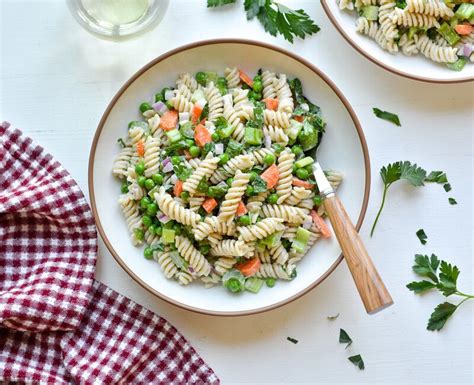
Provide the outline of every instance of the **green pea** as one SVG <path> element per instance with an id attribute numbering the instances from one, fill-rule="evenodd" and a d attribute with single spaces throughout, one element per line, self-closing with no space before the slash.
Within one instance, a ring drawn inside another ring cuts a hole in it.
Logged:
<path id="1" fill-rule="evenodd" d="M 256 98 L 255 100 L 259 100 L 258 101 L 262 99 L 263 96 L 261 92 L 255 94 Z"/>
<path id="2" fill-rule="evenodd" d="M 243 215 L 239 217 L 238 216 L 237 223 L 243 226 L 247 226 L 251 224 L 250 217 L 247 215 Z"/>
<path id="3" fill-rule="evenodd" d="M 183 191 L 182 193 L 181 191 L 180 198 L 182 199 L 186 202 L 187 202 L 190 196 L 189 192 L 185 191 Z"/>
<path id="4" fill-rule="evenodd" d="M 152 234 L 156 234 L 156 230 L 157 226 L 155 224 L 151 224 L 148 228 L 148 231 Z"/>
<path id="5" fill-rule="evenodd" d="M 158 206 L 157 204 L 153 202 L 147 206 L 147 214 L 149 214 L 151 216 L 155 216 L 157 214 L 158 210 Z"/>
<path id="6" fill-rule="evenodd" d="M 296 170 L 296 174 L 298 178 L 305 180 L 308 179 L 309 175 L 309 173 L 306 169 L 302 168 L 304 169 L 300 169 Z"/>
<path id="7" fill-rule="evenodd" d="M 322 197 L 319 195 L 315 195 L 313 198 L 313 202 L 315 206 L 321 206 L 322 202 Z"/>
<path id="8" fill-rule="evenodd" d="M 274 287 L 276 283 L 276 279 L 274 278 L 267 278 L 265 281 L 267 287 L 271 288 Z"/>
<path id="9" fill-rule="evenodd" d="M 140 201 L 140 207 L 144 209 L 146 209 L 148 205 L 152 203 L 151 199 L 147 196 L 143 197 Z"/>
<path id="10" fill-rule="evenodd" d="M 144 236 L 144 231 L 141 229 L 137 229 L 139 228 L 135 229 L 134 230 L 134 235 L 137 240 L 143 240 Z"/>
<path id="11" fill-rule="evenodd" d="M 299 168 L 295 165 L 293 165 L 292 170 L 293 173 L 297 173 L 296 172 Z"/>
<path id="12" fill-rule="evenodd" d="M 227 82 L 225 78 L 224 77 L 220 77 L 218 78 L 216 83 L 217 87 L 227 87 Z"/>
<path id="13" fill-rule="evenodd" d="M 173 230 L 174 230 L 176 235 L 181 235 L 182 233 L 183 228 L 179 223 L 175 223 L 173 226 Z"/>
<path id="14" fill-rule="evenodd" d="M 272 148 L 274 149 L 276 154 L 278 155 L 279 154 L 283 151 L 284 147 L 281 145 L 277 143 L 273 144 L 272 143 Z"/>
<path id="15" fill-rule="evenodd" d="M 174 105 L 172 104 L 171 100 L 169 100 L 165 102 L 166 107 L 170 110 L 174 109 Z"/>
<path id="16" fill-rule="evenodd" d="M 152 259 L 153 257 L 153 249 L 151 247 L 147 246 L 144 250 L 144 257 L 147 259 Z"/>
<path id="17" fill-rule="evenodd" d="M 164 98 L 162 94 L 161 93 L 157 93 L 156 95 L 155 93 L 155 103 L 164 101 Z"/>
<path id="18" fill-rule="evenodd" d="M 309 165 L 304 168 L 308 171 L 308 172 L 310 176 L 313 174 L 313 165 Z"/>
<path id="19" fill-rule="evenodd" d="M 231 187 L 232 184 L 234 180 L 235 179 L 231 177 L 227 179 L 226 182 L 229 187 Z"/>
<path id="20" fill-rule="evenodd" d="M 195 145 L 195 141 L 191 139 L 186 139 L 185 142 L 186 144 L 189 148 Z"/>
<path id="21" fill-rule="evenodd" d="M 296 156 L 300 155 L 303 151 L 302 147 L 298 145 L 294 145 L 291 149 L 291 150 Z"/>
<path id="22" fill-rule="evenodd" d="M 139 175 L 143 175 L 145 170 L 145 167 L 144 162 L 140 162 L 135 165 L 135 172 Z"/>
<path id="23" fill-rule="evenodd" d="M 263 160 L 265 164 L 270 165 L 274 163 L 276 159 L 274 155 L 270 153 L 270 154 L 265 155 Z"/>
<path id="24" fill-rule="evenodd" d="M 250 196 L 254 195 L 254 187 L 249 185 L 250 186 L 247 186 L 245 194 L 248 196 Z"/>
<path id="25" fill-rule="evenodd" d="M 258 94 L 254 91 L 253 90 L 248 93 L 248 98 L 253 100 L 257 100 L 257 96 Z"/>
<path id="26" fill-rule="evenodd" d="M 206 85 L 207 77 L 207 75 L 203 72 L 197 72 L 195 76 L 196 81 L 200 84 L 204 86 Z"/>
<path id="27" fill-rule="evenodd" d="M 253 89 L 256 93 L 260 93 L 263 89 L 263 85 L 261 81 L 254 81 L 253 85 Z"/>
<path id="28" fill-rule="evenodd" d="M 145 188 L 148 190 L 150 190 L 154 188 L 155 187 L 155 183 L 154 183 L 153 179 L 149 178 L 150 179 L 146 179 L 145 184 Z"/>
<path id="29" fill-rule="evenodd" d="M 145 185 L 145 183 L 147 179 L 145 176 L 140 176 L 137 178 L 137 182 L 140 187 L 144 187 Z"/>
<path id="30" fill-rule="evenodd" d="M 128 190 L 128 185 L 127 181 L 123 181 L 121 185 L 121 193 L 128 193 L 129 189 Z"/>
<path id="31" fill-rule="evenodd" d="M 219 165 L 223 165 L 227 163 L 230 159 L 229 155 L 226 153 L 219 155 Z"/>
<path id="32" fill-rule="evenodd" d="M 199 156 L 201 151 L 199 147 L 194 145 L 189 148 L 189 152 L 192 157 L 197 157 Z"/>
<path id="33" fill-rule="evenodd" d="M 157 226 L 155 230 L 155 233 L 160 236 L 162 235 L 163 229 L 161 226 Z"/>
<path id="34" fill-rule="evenodd" d="M 166 92 L 170 90 L 170 88 L 169 87 L 165 87 L 161 90 L 161 94 L 164 101 L 165 100 L 165 96 Z"/>
<path id="35" fill-rule="evenodd" d="M 211 139 L 215 142 L 220 140 L 220 135 L 216 132 L 215 132 L 211 135 Z"/>
<path id="36" fill-rule="evenodd" d="M 163 175 L 157 173 L 158 174 L 154 174 L 152 177 L 153 182 L 157 185 L 161 185 L 163 183 L 164 179 Z"/>
<path id="37" fill-rule="evenodd" d="M 139 108 L 142 113 L 144 113 L 146 111 L 153 109 L 151 105 L 149 104 L 150 103 L 144 102 L 140 104 Z"/>
<path id="38" fill-rule="evenodd" d="M 181 161 L 181 157 L 179 156 L 172 156 L 171 159 L 172 164 L 175 165 L 179 164 Z"/>
<path id="39" fill-rule="evenodd" d="M 211 246 L 207 244 L 202 244 L 204 245 L 200 245 L 199 250 L 201 253 L 205 255 L 209 253 Z"/>
<path id="40" fill-rule="evenodd" d="M 267 202 L 270 204 L 276 204 L 278 200 L 279 196 L 277 194 L 273 193 L 274 194 L 270 194 L 267 198 Z"/>
<path id="41" fill-rule="evenodd" d="M 253 79 L 254 82 L 262 81 L 262 79 L 261 75 L 256 75 Z"/>
<path id="42" fill-rule="evenodd" d="M 250 175 L 249 181 L 252 182 L 258 177 L 258 173 L 254 171 L 252 171 L 251 170 Z"/>
<path id="43" fill-rule="evenodd" d="M 142 222 L 144 226 L 148 228 L 152 223 L 152 220 L 150 216 L 145 215 L 143 216 L 142 217 Z"/>

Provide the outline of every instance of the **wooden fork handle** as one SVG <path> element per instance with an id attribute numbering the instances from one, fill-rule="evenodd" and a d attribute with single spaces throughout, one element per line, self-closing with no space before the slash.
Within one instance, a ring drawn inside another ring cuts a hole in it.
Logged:
<path id="1" fill-rule="evenodd" d="M 357 231 L 352 223 L 341 202 L 337 196 L 333 195 L 328 197 L 324 200 L 324 206 L 327 214 L 330 220 L 353 278 L 365 307 L 368 314 L 373 314 L 393 304 L 393 300 L 380 277 Z"/>

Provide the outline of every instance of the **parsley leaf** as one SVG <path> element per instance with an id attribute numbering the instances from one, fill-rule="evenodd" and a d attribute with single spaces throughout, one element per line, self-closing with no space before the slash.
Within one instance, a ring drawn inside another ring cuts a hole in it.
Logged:
<path id="1" fill-rule="evenodd" d="M 327 316 L 327 319 L 331 321 L 333 321 L 337 319 L 339 317 L 340 313 L 335 314 L 337 315 L 331 316 Z"/>
<path id="2" fill-rule="evenodd" d="M 229 4 L 234 3 L 237 1 L 235 0 L 207 0 L 207 6 L 208 8 L 212 7 L 216 7 L 225 5 Z"/>
<path id="3" fill-rule="evenodd" d="M 457 202 L 454 198 L 450 197 L 449 196 L 448 200 L 451 205 L 456 205 L 457 203 Z"/>
<path id="4" fill-rule="evenodd" d="M 438 290 L 441 291 L 444 296 L 449 296 L 453 294 L 457 291 L 456 285 L 458 276 L 459 276 L 460 272 L 457 266 L 453 266 L 445 261 L 441 261 L 440 268 L 439 279 L 439 283 L 437 286 Z"/>
<path id="5" fill-rule="evenodd" d="M 265 30 L 273 36 L 280 34 L 292 44 L 295 36 L 304 39 L 307 35 L 311 35 L 318 32 L 320 29 L 303 9 L 294 10 L 273 0 L 244 0 L 244 7 L 248 21 L 257 18 L 263 26 Z M 207 7 L 216 7 L 236 2 L 236 0 L 207 0 Z"/>
<path id="6" fill-rule="evenodd" d="M 424 280 L 422 281 L 415 281 L 408 284 L 406 286 L 408 289 L 415 292 L 415 294 L 419 294 L 426 291 L 437 287 L 434 283 Z"/>
<path id="7" fill-rule="evenodd" d="M 178 179 L 182 181 L 186 181 L 188 177 L 192 174 L 193 170 L 194 169 L 186 167 L 185 163 L 183 162 L 180 163 L 173 166 L 174 172 L 178 178 Z"/>
<path id="8" fill-rule="evenodd" d="M 426 241 L 428 237 L 427 236 L 423 229 L 421 229 L 417 231 L 416 234 L 418 238 L 423 245 L 427 243 L 427 241 Z"/>
<path id="9" fill-rule="evenodd" d="M 387 192 L 390 186 L 395 182 L 399 180 L 405 180 L 413 186 L 418 187 L 424 185 L 423 182 L 426 176 L 426 171 L 420 167 L 408 161 L 400 161 L 381 167 L 380 173 L 384 186 L 384 190 L 381 204 L 370 233 L 371 237 L 372 236 L 379 218 L 384 206 Z"/>
<path id="10" fill-rule="evenodd" d="M 425 179 L 426 182 L 433 182 L 441 184 L 447 183 L 448 182 L 447 177 L 445 172 L 441 171 L 432 171 Z"/>
<path id="11" fill-rule="evenodd" d="M 430 317 L 428 322 L 427 329 L 433 331 L 438 331 L 443 328 L 447 320 L 450 318 L 457 308 L 457 306 L 452 304 L 448 302 L 443 303 L 438 305 L 434 310 Z"/>
<path id="12" fill-rule="evenodd" d="M 364 370 L 365 368 L 365 366 L 362 358 L 360 354 L 359 354 L 357 355 L 356 355 L 348 357 L 348 360 L 358 367 L 360 370 Z"/>
<path id="13" fill-rule="evenodd" d="M 353 341 L 352 340 L 349 336 L 345 330 L 341 329 L 340 328 L 339 341 L 341 343 L 346 343 L 346 349 L 351 345 Z"/>
<path id="14" fill-rule="evenodd" d="M 257 176 L 253 182 L 252 181 L 251 185 L 254 189 L 254 193 L 256 194 L 261 193 L 267 191 L 268 187 L 267 186 L 267 182 L 259 176 Z"/>
<path id="15" fill-rule="evenodd" d="M 396 114 L 391 113 L 387 111 L 383 111 L 378 108 L 373 108 L 373 112 L 375 115 L 377 117 L 381 119 L 389 121 L 393 123 L 398 126 L 402 126 L 401 125 L 399 118 Z"/>
<path id="16" fill-rule="evenodd" d="M 440 262 L 437 257 L 437 256 L 433 254 L 429 258 L 427 255 L 423 255 L 417 254 L 415 257 L 415 265 L 411 267 L 415 273 L 420 276 L 424 277 L 428 277 L 436 283 L 438 283 L 437 272 Z"/>
<path id="17" fill-rule="evenodd" d="M 298 342 L 299 341 L 291 337 L 287 337 L 287 340 L 293 343 L 293 344 L 297 344 Z"/>
<path id="18" fill-rule="evenodd" d="M 443 185 L 444 190 L 447 192 L 451 191 L 451 189 L 452 189 L 450 184 L 448 183 L 447 183 Z"/>

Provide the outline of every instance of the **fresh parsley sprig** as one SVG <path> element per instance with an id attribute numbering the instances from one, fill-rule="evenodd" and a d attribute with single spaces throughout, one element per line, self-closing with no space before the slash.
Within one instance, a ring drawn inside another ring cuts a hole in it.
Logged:
<path id="1" fill-rule="evenodd" d="M 423 186 L 426 174 L 426 171 L 420 167 L 408 161 L 400 161 L 381 168 L 380 173 L 384 186 L 384 190 L 381 204 L 370 233 L 371 237 L 373 235 L 375 228 L 385 204 L 386 197 L 388 190 L 393 183 L 399 180 L 405 180 L 415 187 Z"/>
<path id="2" fill-rule="evenodd" d="M 280 34 L 287 40 L 293 44 L 294 36 L 304 39 L 307 35 L 311 35 L 318 32 L 320 29 L 303 9 L 294 10 L 272 0 L 244 0 L 244 8 L 246 12 L 248 21 L 256 17 L 264 27 L 265 31 L 269 33 L 273 36 Z M 236 2 L 236 0 L 207 0 L 207 8 L 222 6 Z"/>
<path id="3" fill-rule="evenodd" d="M 430 290 L 436 289 L 446 297 L 453 295 L 464 297 L 457 305 L 447 302 L 442 303 L 437 306 L 432 313 L 428 321 L 427 329 L 432 331 L 442 329 L 447 321 L 453 314 L 461 304 L 470 299 L 474 299 L 474 295 L 466 294 L 457 289 L 457 282 L 460 272 L 457 266 L 452 265 L 445 261 L 440 261 L 436 255 L 432 254 L 431 257 L 424 255 L 415 255 L 415 264 L 412 268 L 417 275 L 428 278 L 430 280 L 414 281 L 405 286 L 416 294 L 420 294 Z"/>

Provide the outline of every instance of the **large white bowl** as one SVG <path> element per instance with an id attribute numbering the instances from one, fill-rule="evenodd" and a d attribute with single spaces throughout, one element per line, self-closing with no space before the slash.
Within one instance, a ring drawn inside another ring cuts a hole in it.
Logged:
<path id="1" fill-rule="evenodd" d="M 474 80 L 474 65 L 468 63 L 463 70 L 458 72 L 448 69 L 445 64 L 436 63 L 420 55 L 416 55 L 411 57 L 406 56 L 401 53 L 392 54 L 384 50 L 372 39 L 355 31 L 356 13 L 346 10 L 340 10 L 336 0 L 321 0 L 322 6 L 330 20 L 339 32 L 355 49 L 369 60 L 387 70 L 402 76 L 413 79 L 427 82 L 438 83 L 454 83 L 470 81 Z"/>
<path id="2" fill-rule="evenodd" d="M 93 210 L 99 231 L 106 245 L 119 264 L 143 287 L 166 301 L 187 309 L 203 313 L 218 315 L 243 315 L 269 310 L 294 300 L 314 287 L 330 274 L 341 261 L 340 248 L 335 238 L 319 241 L 298 266 L 298 276 L 290 282 L 280 282 L 272 289 L 264 287 L 257 295 L 247 292 L 233 295 L 221 286 L 207 289 L 196 283 L 184 288 L 164 277 L 157 262 L 144 259 L 142 249 L 133 247 L 117 200 L 120 188 L 120 182 L 112 177 L 111 169 L 112 163 L 119 150 L 116 139 L 125 135 L 128 122 L 139 118 L 137 110 L 140 102 L 147 100 L 164 86 L 173 84 L 178 75 L 183 72 L 194 73 L 201 70 L 218 71 L 222 73 L 226 66 L 236 66 L 253 75 L 260 67 L 271 69 L 279 73 L 286 73 L 290 78 L 297 77 L 301 79 L 306 96 L 321 107 L 328 123 L 318 157 L 324 167 L 340 170 L 345 173 L 345 179 L 338 193 L 344 203 L 349 214 L 359 229 L 365 214 L 369 195 L 370 177 L 369 158 L 365 141 L 359 122 L 353 110 L 343 95 L 327 77 L 307 61 L 279 48 L 257 42 L 241 40 L 214 40 L 200 42 L 178 48 L 161 56 L 144 66 L 120 89 L 107 108 L 100 122 L 92 144 L 89 163 L 89 190 Z"/>

